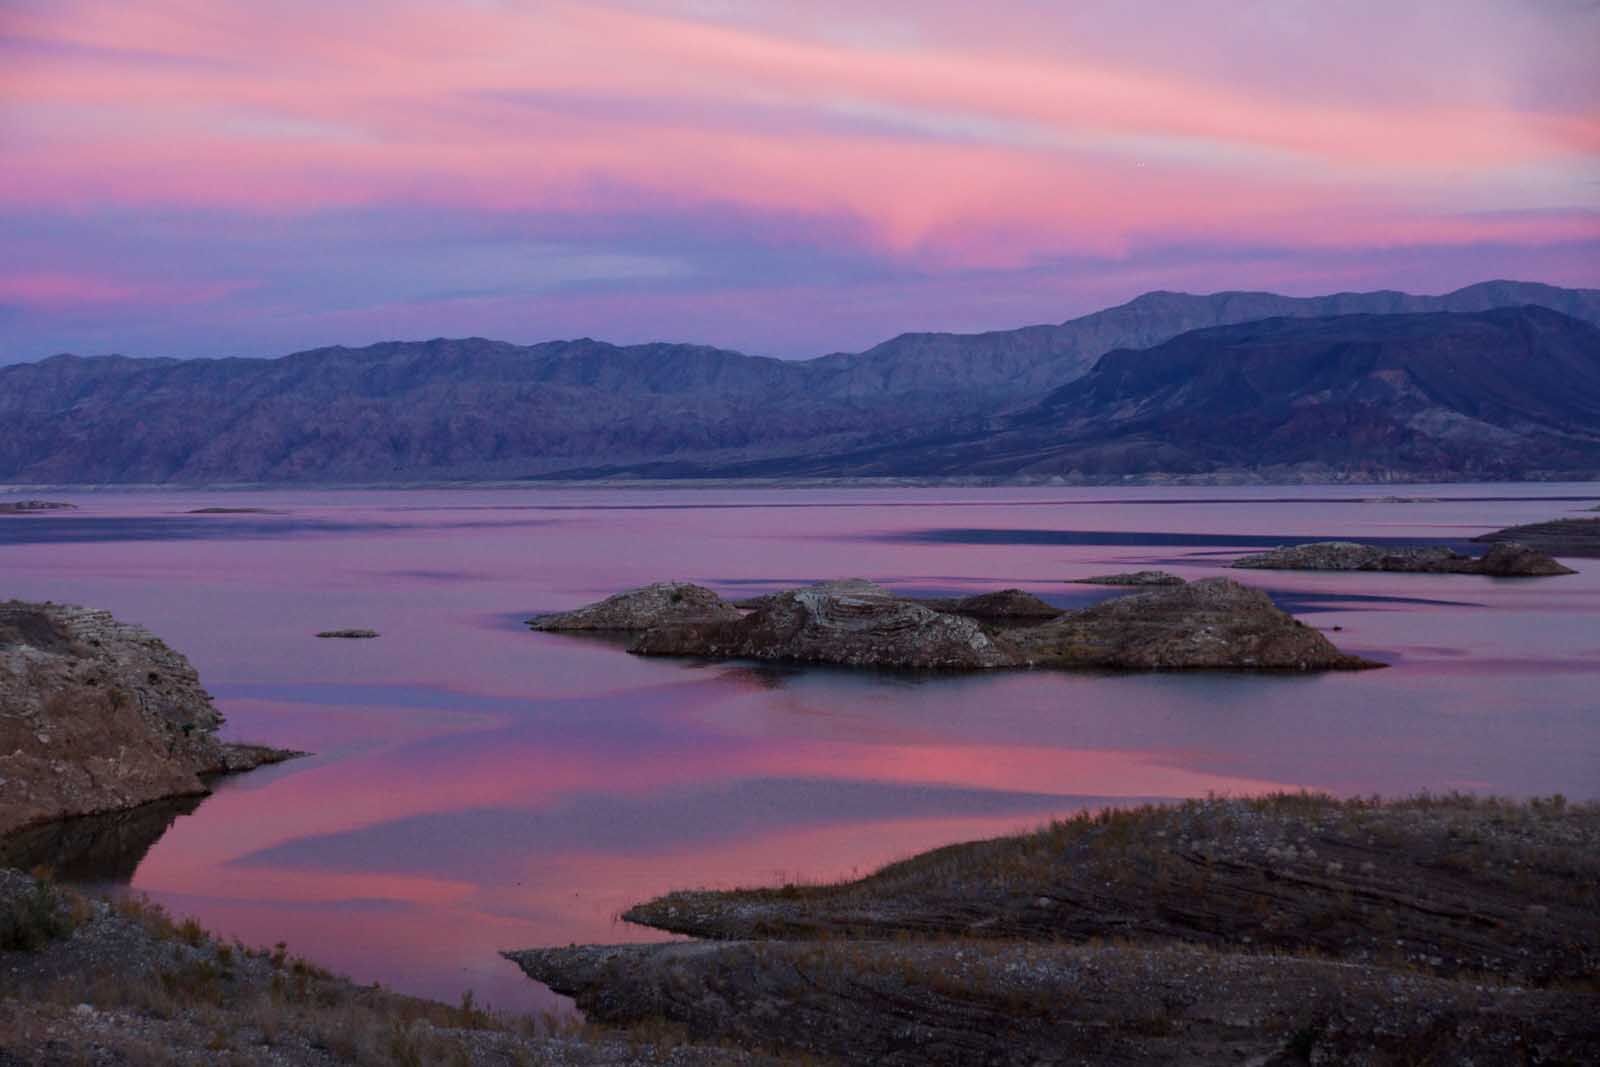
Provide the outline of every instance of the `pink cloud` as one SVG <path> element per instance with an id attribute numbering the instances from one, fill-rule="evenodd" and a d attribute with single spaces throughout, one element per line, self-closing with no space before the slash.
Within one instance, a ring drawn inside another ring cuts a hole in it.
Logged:
<path id="1" fill-rule="evenodd" d="M 0 303 L 11 303 L 48 310 L 150 303 L 182 306 L 205 303 L 233 294 L 249 287 L 249 283 L 234 281 L 199 282 L 169 284 L 123 280 L 109 277 L 58 273 L 0 273 Z"/>

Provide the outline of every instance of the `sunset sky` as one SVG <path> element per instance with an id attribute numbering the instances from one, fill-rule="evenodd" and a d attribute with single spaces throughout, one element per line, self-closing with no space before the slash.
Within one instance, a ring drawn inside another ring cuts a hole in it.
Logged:
<path id="1" fill-rule="evenodd" d="M 0 0 L 0 363 L 66 351 L 144 355 L 266 355 L 326 344 L 478 334 L 522 342 L 585 335 L 616 341 L 692 340 L 785 357 L 862 348 L 903 330 L 1000 328 L 1068 318 L 1155 289 L 1267 288 L 1295 294 L 1387 287 L 1434 293 L 1493 276 L 1600 286 L 1600 4 L 1575 0 L 1235 0 L 1231 2 L 862 0 L 592 0 L 576 3 L 505 0 Z"/>

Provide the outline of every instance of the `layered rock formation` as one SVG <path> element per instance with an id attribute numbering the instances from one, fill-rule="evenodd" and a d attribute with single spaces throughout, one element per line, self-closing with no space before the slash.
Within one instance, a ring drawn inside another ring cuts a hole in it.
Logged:
<path id="1" fill-rule="evenodd" d="M 852 882 L 750 890 L 677 892 L 628 910 L 625 919 L 710 941 L 650 945 L 578 946 L 507 953 L 527 974 L 570 996 L 595 1022 L 679 1024 L 692 1036 L 871 1064 L 1104 1062 L 1233 1064 L 1587 1061 L 1600 1054 L 1593 987 L 1600 956 L 1600 807 L 1550 800 L 1516 803 L 1462 797 L 1343 801 L 1305 794 L 1205 801 L 1079 816 L 1036 833 L 940 848 Z"/>
<path id="2" fill-rule="evenodd" d="M 1375 571 L 1405 573 L 1473 574 L 1500 577 L 1556 576 L 1576 573 L 1549 556 L 1520 543 L 1510 542 L 1495 543 L 1482 557 L 1469 557 L 1443 547 L 1407 547 L 1397 548 L 1349 542 L 1335 541 L 1281 547 L 1268 552 L 1245 556 L 1233 562 L 1232 567 L 1244 569 L 1356 571 Z"/>
<path id="3" fill-rule="evenodd" d="M 908 600 L 863 579 L 831 582 L 756 598 L 746 614 L 702 588 L 691 610 L 656 586 L 623 594 L 541 625 L 545 629 L 579 628 L 634 631 L 639 635 L 629 650 L 637 654 L 822 663 L 869 667 L 962 670 L 1037 667 L 1068 669 L 1176 670 L 1195 669 L 1302 670 L 1358 669 L 1380 665 L 1339 651 L 1326 637 L 1275 607 L 1264 593 L 1220 577 L 1117 599 L 1066 613 L 1016 589 L 945 602 Z"/>
<path id="4" fill-rule="evenodd" d="M 1475 537 L 1474 541 L 1499 545 L 1506 542 L 1515 542 L 1554 556 L 1582 558 L 1600 558 L 1600 519 L 1573 518 L 1512 527 Z"/>
<path id="5" fill-rule="evenodd" d="M 65 817 L 121 810 L 159 799 L 207 793 L 202 776 L 247 769 L 295 755 L 281 750 L 222 742 L 215 736 L 223 721 L 187 659 L 145 629 L 116 619 L 110 613 L 76 606 L 0 601 L 0 833 Z"/>

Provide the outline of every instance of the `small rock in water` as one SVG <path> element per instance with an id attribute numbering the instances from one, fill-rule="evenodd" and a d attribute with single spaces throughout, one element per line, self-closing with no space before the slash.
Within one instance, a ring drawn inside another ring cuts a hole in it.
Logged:
<path id="1" fill-rule="evenodd" d="M 318 632 L 315 637 L 329 639 L 368 639 L 380 637 L 377 631 L 369 629 L 340 629 Z"/>
<path id="2" fill-rule="evenodd" d="M 1091 584 L 1125 586 L 1173 586 L 1186 584 L 1183 578 L 1161 570 L 1140 570 L 1140 571 L 1112 574 L 1069 580 L 1070 584 Z"/>

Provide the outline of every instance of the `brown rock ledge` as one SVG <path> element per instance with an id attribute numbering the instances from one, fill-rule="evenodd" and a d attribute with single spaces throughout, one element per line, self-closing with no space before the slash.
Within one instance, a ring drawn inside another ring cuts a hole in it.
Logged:
<path id="1" fill-rule="evenodd" d="M 223 742 L 215 736 L 223 721 L 187 659 L 142 627 L 117 620 L 108 612 L 69 605 L 0 601 L 0 834 L 56 819 L 128 809 L 161 798 L 206 794 L 205 776 L 236 772 L 301 755 L 287 750 Z"/>
<path id="2" fill-rule="evenodd" d="M 1595 1007 L 1600 977 L 1600 805 L 1427 796 L 1391 802 L 1282 794 L 1253 799 L 1214 799 L 1077 816 L 1036 833 L 952 846 L 896 863 L 865 879 L 835 885 L 673 893 L 627 911 L 625 919 L 712 941 L 658 945 L 592 946 L 507 953 L 527 974 L 570 996 L 597 1022 L 675 1022 L 694 1036 L 868 1063 L 1251 1063 L 1587 1062 L 1600 1053 Z"/>

